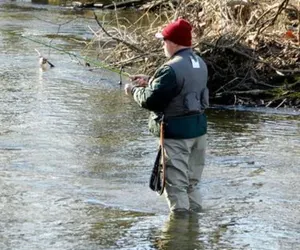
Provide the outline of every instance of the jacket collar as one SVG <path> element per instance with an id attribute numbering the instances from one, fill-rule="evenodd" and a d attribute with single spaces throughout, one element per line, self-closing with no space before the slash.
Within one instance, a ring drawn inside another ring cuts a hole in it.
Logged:
<path id="1" fill-rule="evenodd" d="M 186 51 L 191 51 L 191 48 L 183 48 L 179 50 L 174 53 L 171 58 L 175 57 L 177 55 L 182 53 Z"/>

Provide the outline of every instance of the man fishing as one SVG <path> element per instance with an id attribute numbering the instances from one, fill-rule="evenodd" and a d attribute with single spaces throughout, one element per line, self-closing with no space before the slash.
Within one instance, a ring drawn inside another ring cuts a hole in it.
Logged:
<path id="1" fill-rule="evenodd" d="M 149 124 L 149 129 L 154 135 L 159 136 L 160 127 L 160 123 L 163 119 L 165 125 L 164 130 L 164 145 L 166 158 L 165 187 L 166 198 L 171 212 L 183 212 L 192 211 L 197 212 L 201 211 L 201 201 L 199 185 L 204 166 L 205 158 L 207 123 L 204 111 L 209 105 L 207 83 L 208 74 L 206 65 L 204 61 L 192 51 L 191 47 L 192 43 L 192 26 L 188 21 L 180 18 L 166 26 L 161 33 L 157 33 L 156 37 L 163 40 L 163 48 L 168 61 L 158 68 L 151 79 L 144 75 L 138 75 L 130 77 L 133 83 L 125 85 L 125 94 L 133 96 L 134 100 L 142 107 L 150 111 Z"/>

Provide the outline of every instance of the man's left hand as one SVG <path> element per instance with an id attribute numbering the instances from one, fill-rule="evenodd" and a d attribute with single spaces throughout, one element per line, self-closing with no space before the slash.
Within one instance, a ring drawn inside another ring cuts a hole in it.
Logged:
<path id="1" fill-rule="evenodd" d="M 125 94 L 127 95 L 131 95 L 131 93 L 133 86 L 132 84 L 125 84 L 124 91 L 125 89 Z"/>

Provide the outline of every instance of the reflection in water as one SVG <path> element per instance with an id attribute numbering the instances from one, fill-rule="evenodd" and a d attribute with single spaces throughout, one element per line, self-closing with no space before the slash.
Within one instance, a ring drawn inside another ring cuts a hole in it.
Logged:
<path id="1" fill-rule="evenodd" d="M 179 213 L 175 214 L 170 214 L 169 218 L 166 222 L 161 232 L 161 236 L 157 239 L 156 244 L 157 249 L 162 250 L 185 250 L 204 249 L 199 238 L 200 234 L 199 229 L 199 220 L 200 216 L 195 213 L 184 213 L 182 214 Z"/>

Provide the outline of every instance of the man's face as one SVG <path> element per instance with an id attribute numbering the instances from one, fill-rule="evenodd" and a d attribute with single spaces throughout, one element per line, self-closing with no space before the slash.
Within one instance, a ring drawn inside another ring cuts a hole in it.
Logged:
<path id="1" fill-rule="evenodd" d="M 164 47 L 163 45 L 165 55 L 168 59 L 169 58 L 173 55 L 172 45 L 173 43 L 167 40 L 162 41 L 164 42 Z"/>

